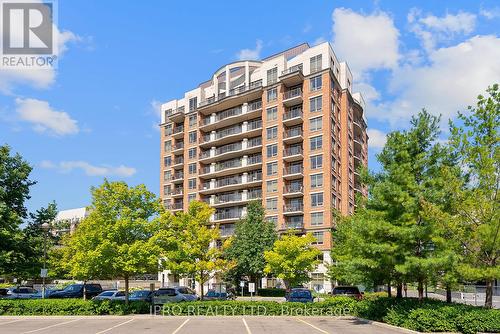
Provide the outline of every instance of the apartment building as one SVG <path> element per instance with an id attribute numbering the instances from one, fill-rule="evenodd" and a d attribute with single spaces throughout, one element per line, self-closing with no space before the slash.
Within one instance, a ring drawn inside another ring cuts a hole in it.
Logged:
<path id="1" fill-rule="evenodd" d="M 262 200 L 267 218 L 275 223 L 277 231 L 282 232 L 292 229 L 298 233 L 310 232 L 317 238 L 316 245 L 323 253 L 323 261 L 330 264 L 331 234 L 334 223 L 331 212 L 333 207 L 344 214 L 352 213 L 355 206 L 356 192 L 366 196 L 367 190 L 362 187 L 357 170 L 360 165 L 367 166 L 367 138 L 362 94 L 352 92 L 352 76 L 347 64 L 338 60 L 329 43 L 324 43 L 313 47 L 303 44 L 261 60 L 238 61 L 219 67 L 208 81 L 202 83 L 179 99 L 162 104 L 161 139 L 161 160 L 160 191 L 165 207 L 173 211 L 186 210 L 189 202 L 196 199 L 210 204 L 215 210 L 212 221 L 219 225 L 222 237 L 230 236 L 234 231 L 236 221 L 245 215 L 247 203 L 252 200 Z M 325 266 L 321 265 L 312 274 L 311 286 L 318 290 L 330 290 L 330 284 L 324 276 Z M 170 283 L 173 278 L 164 272 L 160 280 Z"/>

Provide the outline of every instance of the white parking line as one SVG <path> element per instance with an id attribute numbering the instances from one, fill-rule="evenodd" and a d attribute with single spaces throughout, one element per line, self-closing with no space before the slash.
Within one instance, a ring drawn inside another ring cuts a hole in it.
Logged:
<path id="1" fill-rule="evenodd" d="M 179 332 L 180 330 L 190 319 L 189 318 L 185 320 L 176 330 L 171 333 L 174 334 L 175 334 Z"/>
<path id="2" fill-rule="evenodd" d="M 62 325 L 78 321 L 83 319 L 75 319 L 73 320 L 72 320 L 48 326 L 25 332 L 24 333 L 24 334 L 38 332 L 36 331 L 41 331 L 47 329 Z"/>
<path id="3" fill-rule="evenodd" d="M 121 326 L 130 322 L 134 320 L 135 319 L 130 319 L 126 321 L 118 324 L 102 331 L 96 333 L 96 334 L 100 334 L 105 333 L 113 329 Z"/>
<path id="4" fill-rule="evenodd" d="M 0 325 L 4 325 L 16 322 L 22 321 L 25 319 L 19 319 L 17 320 L 16 320 L 5 322 L 0 323 Z"/>
<path id="5" fill-rule="evenodd" d="M 320 332 L 325 334 L 329 334 L 328 332 L 321 329 L 310 323 L 303 320 L 299 318 L 296 318 L 296 320 L 306 324 Z"/>
<path id="6" fill-rule="evenodd" d="M 245 319 L 243 317 L 242 320 L 245 326 L 247 333 L 248 334 L 252 334 L 250 329 Z"/>

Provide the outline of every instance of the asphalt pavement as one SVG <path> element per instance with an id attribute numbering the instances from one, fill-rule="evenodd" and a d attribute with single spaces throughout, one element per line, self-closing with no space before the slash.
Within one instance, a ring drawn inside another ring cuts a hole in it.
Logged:
<path id="1" fill-rule="evenodd" d="M 208 334 L 235 334 L 239 333 L 246 334 L 275 333 L 292 334 L 307 333 L 380 334 L 390 334 L 409 333 L 410 331 L 353 318 L 319 317 L 287 317 L 239 316 L 209 317 L 197 316 L 193 317 L 171 316 L 141 316 L 24 316 L 19 317 L 7 316 L 0 317 L 0 333 L 5 334 L 33 333 L 40 334 L 46 333 L 57 334 L 61 333 L 82 334 L 96 334 L 113 333 L 128 334 L 135 333 Z"/>

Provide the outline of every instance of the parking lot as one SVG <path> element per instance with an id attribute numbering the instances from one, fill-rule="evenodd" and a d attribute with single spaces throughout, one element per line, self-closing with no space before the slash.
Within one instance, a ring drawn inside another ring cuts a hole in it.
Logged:
<path id="1" fill-rule="evenodd" d="M 73 334 L 136 333 L 166 333 L 179 334 L 186 333 L 195 334 L 199 333 L 208 334 L 240 333 L 244 334 L 275 333 L 293 334 L 306 333 L 380 334 L 384 333 L 393 334 L 410 332 L 402 329 L 391 328 L 381 325 L 353 319 L 326 317 L 260 317 L 256 316 L 242 317 L 174 317 L 152 316 L 90 316 L 86 317 L 66 316 L 43 317 L 39 316 L 27 317 L 16 317 L 6 316 L 0 318 L 0 333 L 4 334 L 19 333 L 69 333 Z"/>

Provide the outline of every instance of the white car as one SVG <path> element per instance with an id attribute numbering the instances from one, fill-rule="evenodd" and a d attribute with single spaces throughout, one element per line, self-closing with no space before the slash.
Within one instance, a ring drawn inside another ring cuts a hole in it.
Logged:
<path id="1" fill-rule="evenodd" d="M 162 304 L 176 302 L 191 301 L 195 301 L 199 299 L 195 291 L 189 288 L 185 287 L 174 287 L 170 288 L 161 288 L 155 291 L 153 295 L 153 304 Z"/>
<path id="2" fill-rule="evenodd" d="M 29 299 L 36 298 L 38 292 L 36 289 L 29 287 L 10 287 L 12 288 L 8 288 L 6 296 L 3 298 L 10 299 Z"/>
<path id="3" fill-rule="evenodd" d="M 124 298 L 121 298 L 125 296 L 125 291 L 111 290 L 106 290 L 108 291 L 104 291 L 98 295 L 92 298 L 94 300 L 119 300 Z"/>

